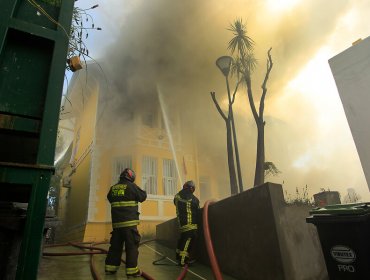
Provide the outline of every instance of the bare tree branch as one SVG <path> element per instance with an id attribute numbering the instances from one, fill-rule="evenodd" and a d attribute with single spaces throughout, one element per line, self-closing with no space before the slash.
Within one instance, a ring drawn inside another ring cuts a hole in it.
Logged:
<path id="1" fill-rule="evenodd" d="M 226 122 L 228 121 L 228 117 L 226 117 L 226 116 L 220 107 L 216 99 L 215 92 L 210 92 L 212 99 L 217 109 L 221 116 L 224 120 Z"/>
<path id="2" fill-rule="evenodd" d="M 271 47 L 268 51 L 268 59 L 266 65 L 266 72 L 265 77 L 263 83 L 261 87 L 263 92 L 262 93 L 259 110 L 259 116 L 261 120 L 263 120 L 264 104 L 265 98 L 267 93 L 267 89 L 266 85 L 269 78 L 269 75 L 272 69 L 273 65 L 272 59 L 271 56 L 271 52 L 272 48 Z"/>
<path id="3" fill-rule="evenodd" d="M 248 76 L 245 76 L 245 80 L 247 85 L 247 94 L 250 105 L 252 112 L 252 113 L 257 124 L 258 124 L 259 116 L 256 109 L 254 102 L 252 90 L 251 81 L 250 75 L 246 75 Z"/>
<path id="4" fill-rule="evenodd" d="M 242 81 L 243 80 L 238 80 L 238 81 L 235 88 L 234 92 L 232 96 L 231 104 L 232 106 L 235 100 L 235 97 L 239 86 Z"/>

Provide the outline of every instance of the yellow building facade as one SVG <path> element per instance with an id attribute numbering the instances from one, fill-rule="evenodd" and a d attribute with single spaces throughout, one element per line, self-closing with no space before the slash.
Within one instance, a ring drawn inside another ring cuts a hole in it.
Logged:
<path id="1" fill-rule="evenodd" d="M 105 87 L 102 82 L 93 78 L 94 68 L 90 66 L 87 78 L 84 71 L 75 73 L 71 81 L 67 97 L 64 101 L 61 113 L 60 129 L 62 136 L 66 121 L 73 124 L 73 133 L 70 142 L 72 146 L 64 156 L 69 158 L 69 164 L 63 167 L 58 210 L 58 215 L 62 222 L 62 227 L 57 236 L 60 241 L 97 241 L 109 240 L 111 230 L 110 205 L 106 197 L 110 187 L 118 181 L 119 175 L 124 168 L 131 167 L 136 173 L 136 184 L 147 191 L 148 197 L 139 207 L 141 222 L 138 229 L 142 235 L 148 237 L 154 236 L 156 224 L 175 217 L 175 208 L 173 204 L 173 197 L 179 191 L 186 180 L 192 180 L 197 184 L 196 194 L 201 200 L 215 195 L 211 186 L 214 183 L 211 178 L 199 172 L 199 168 L 208 170 L 199 163 L 196 145 L 189 133 L 183 133 L 182 126 L 181 112 L 175 112 L 165 105 L 158 93 L 144 96 L 142 102 L 130 103 L 130 98 L 117 90 Z"/>

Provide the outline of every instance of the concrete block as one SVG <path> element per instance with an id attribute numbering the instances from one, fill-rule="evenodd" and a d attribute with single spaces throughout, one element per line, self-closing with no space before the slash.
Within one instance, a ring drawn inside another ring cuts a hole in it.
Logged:
<path id="1" fill-rule="evenodd" d="M 310 280 L 321 280 L 328 279 L 325 263 L 316 229 L 313 225 L 306 223 L 305 219 L 309 214 L 309 207 L 290 206 L 285 203 L 281 184 L 266 183 L 220 201 L 209 206 L 209 220 L 214 249 L 222 272 L 238 279 L 259 280 L 273 279 Z M 157 226 L 157 240 L 175 249 L 179 234 L 177 228 L 177 220 L 173 219 Z M 201 222 L 197 244 L 198 259 L 205 264 L 209 264 L 208 254 L 206 250 Z"/>

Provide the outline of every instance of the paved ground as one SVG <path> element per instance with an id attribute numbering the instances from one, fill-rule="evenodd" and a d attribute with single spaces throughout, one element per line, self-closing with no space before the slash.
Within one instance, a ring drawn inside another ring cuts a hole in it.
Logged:
<path id="1" fill-rule="evenodd" d="M 83 255 L 81 256 L 45 256 L 41 258 L 39 269 L 38 280 L 88 280 L 93 279 L 90 269 L 90 255 Z M 181 267 L 177 266 L 173 258 L 174 254 L 173 250 L 161 245 L 154 241 L 143 244 L 140 248 L 139 261 L 139 268 L 156 280 L 173 280 L 177 278 L 181 272 Z M 126 279 L 124 266 L 123 264 L 116 275 L 104 275 L 104 266 L 105 254 L 102 255 L 94 255 L 93 258 L 94 265 L 99 275 L 99 279 L 103 280 Z M 189 270 L 186 276 L 185 280 L 214 279 L 211 269 L 209 267 L 196 263 Z M 65 253 L 66 252 L 81 252 L 81 249 L 69 246 L 45 248 L 45 252 Z M 153 261 L 160 259 L 162 256 L 170 257 L 160 262 L 162 265 L 153 265 Z M 235 279 L 224 275 L 224 280 L 232 280 Z M 97 247 L 107 249 L 108 245 L 104 244 Z"/>

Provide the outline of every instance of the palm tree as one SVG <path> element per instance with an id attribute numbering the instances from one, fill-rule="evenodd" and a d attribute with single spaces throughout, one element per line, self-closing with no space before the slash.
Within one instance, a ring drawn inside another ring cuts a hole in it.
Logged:
<path id="1" fill-rule="evenodd" d="M 258 113 L 253 98 L 251 75 L 256 67 L 257 61 L 254 56 L 253 49 L 254 51 L 254 42 L 247 34 L 246 27 L 242 20 L 243 19 L 238 19 L 233 22 L 228 30 L 232 32 L 234 36 L 229 42 L 228 47 L 233 55 L 236 51 L 237 56 L 235 60 L 236 62 L 234 66 L 233 72 L 242 77 L 246 85 L 248 98 L 250 106 L 257 128 L 257 146 L 256 161 L 254 182 L 254 186 L 256 186 L 264 183 L 265 152 L 264 137 L 264 129 L 265 123 L 263 113 L 264 115 L 264 104 L 267 92 L 267 88 L 266 85 L 273 66 L 271 55 L 271 47 L 268 51 L 267 55 L 268 57 L 266 65 L 266 72 L 264 80 L 261 86 L 262 90 Z"/>

